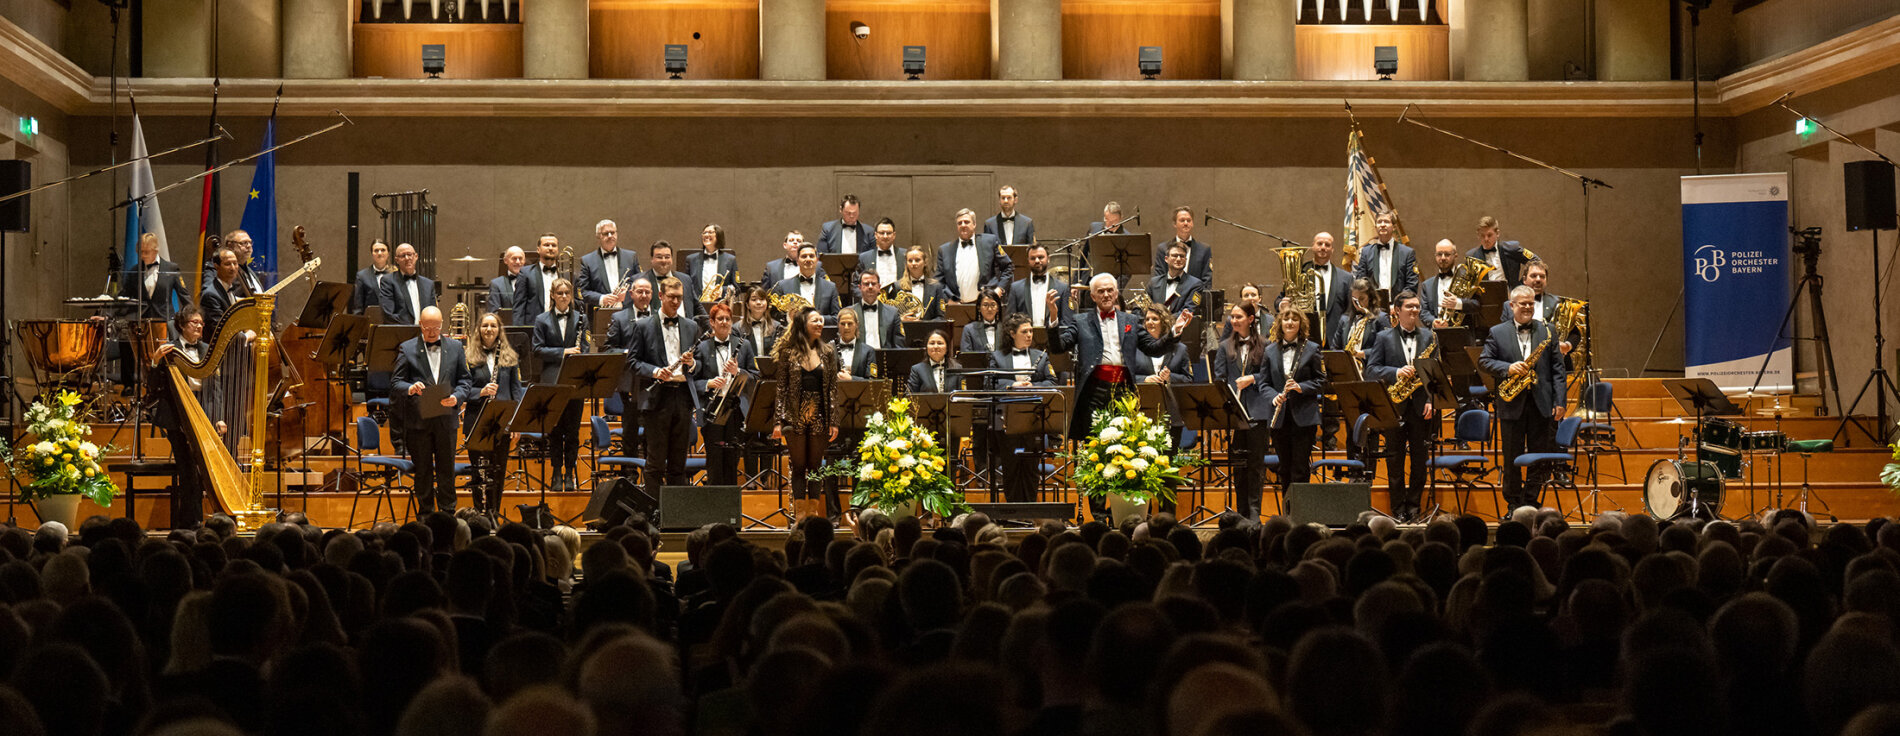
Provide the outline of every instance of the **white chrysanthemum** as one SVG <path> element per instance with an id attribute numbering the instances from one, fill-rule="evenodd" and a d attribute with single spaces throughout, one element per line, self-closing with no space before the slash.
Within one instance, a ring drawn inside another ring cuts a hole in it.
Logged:
<path id="1" fill-rule="evenodd" d="M 100 449 L 93 443 L 89 442 L 84 442 L 80 444 L 80 449 L 83 455 L 88 458 L 97 458 Z"/>
<path id="2" fill-rule="evenodd" d="M 890 442 L 890 446 L 900 451 L 909 449 L 910 445 L 908 441 L 901 439 L 897 439 Z"/>
<path id="3" fill-rule="evenodd" d="M 1121 430 L 1111 427 L 1103 430 L 1099 436 L 1103 441 L 1112 442 L 1121 439 L 1124 435 Z"/>
<path id="4" fill-rule="evenodd" d="M 1136 458 L 1128 464 L 1138 471 L 1144 471 L 1149 467 L 1149 463 L 1146 459 Z"/>
<path id="5" fill-rule="evenodd" d="M 1118 416 L 1109 421 L 1110 426 L 1119 428 L 1127 425 L 1128 417 Z"/>
<path id="6" fill-rule="evenodd" d="M 882 412 L 875 412 L 869 419 L 870 422 L 880 424 L 885 422 Z"/>
<path id="7" fill-rule="evenodd" d="M 917 464 L 917 459 L 911 455 L 905 455 L 898 459 L 897 464 L 899 467 L 907 469 L 915 467 Z"/>
<path id="8" fill-rule="evenodd" d="M 871 480 L 871 475 L 875 469 L 873 465 L 869 464 L 865 464 L 860 469 L 858 473 L 858 478 L 866 481 Z"/>
<path id="9" fill-rule="evenodd" d="M 57 449 L 50 441 L 41 441 L 33 446 L 35 453 L 42 455 L 51 455 L 56 453 Z"/>
<path id="10" fill-rule="evenodd" d="M 1105 453 L 1111 455 L 1116 455 L 1121 454 L 1126 451 L 1126 447 L 1119 444 L 1108 446 L 1104 451 Z"/>
<path id="11" fill-rule="evenodd" d="M 1153 458 L 1159 454 L 1152 446 L 1144 446 L 1140 448 L 1139 453 L 1143 458 Z"/>

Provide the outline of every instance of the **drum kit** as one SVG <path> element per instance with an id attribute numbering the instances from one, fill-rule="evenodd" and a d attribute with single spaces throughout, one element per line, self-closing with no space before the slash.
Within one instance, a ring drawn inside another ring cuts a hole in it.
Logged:
<path id="1" fill-rule="evenodd" d="M 1754 410 L 1757 415 L 1775 417 L 1776 429 L 1752 432 L 1737 422 L 1720 417 L 1698 418 L 1678 417 L 1664 423 L 1678 426 L 1677 458 L 1656 461 L 1647 471 L 1644 486 L 1644 504 L 1649 513 L 1659 519 L 1693 518 L 1720 519 L 1727 482 L 1744 479 L 1744 468 L 1753 466 L 1753 456 L 1765 456 L 1765 462 L 1773 462 L 1787 449 L 1788 437 L 1780 428 L 1781 418 L 1797 413 L 1797 407 L 1781 405 L 1777 394 L 1776 405 Z M 1696 447 L 1696 459 L 1692 461 L 1685 457 L 1692 433 Z M 1766 392 L 1749 391 L 1740 395 L 1744 400 L 1773 395 Z M 1752 499 L 1753 479 L 1751 474 L 1747 480 Z M 1776 492 L 1779 498 L 1780 485 L 1777 477 Z M 1693 432 L 1686 431 L 1690 425 L 1695 425 Z"/>

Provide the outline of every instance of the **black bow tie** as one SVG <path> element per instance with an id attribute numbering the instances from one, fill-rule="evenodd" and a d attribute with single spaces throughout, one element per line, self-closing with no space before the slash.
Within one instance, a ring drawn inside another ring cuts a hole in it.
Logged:
<path id="1" fill-rule="evenodd" d="M 973 246 L 973 241 L 965 240 L 960 242 L 960 247 L 969 247 Z"/>
<path id="2" fill-rule="evenodd" d="M 442 342 L 439 340 L 431 342 L 425 342 L 424 344 L 426 348 L 433 350 L 440 349 Z"/>
<path id="3" fill-rule="evenodd" d="M 1417 338 L 1417 331 L 1402 331 L 1402 338 L 1409 340 L 1413 340 Z"/>
<path id="4" fill-rule="evenodd" d="M 571 312 L 566 312 L 558 311 L 554 313 L 558 320 L 567 320 Z"/>
<path id="5" fill-rule="evenodd" d="M 404 279 L 410 281 L 414 281 L 419 278 L 419 274 L 407 274 L 400 276 Z"/>
<path id="6" fill-rule="evenodd" d="M 1170 276 L 1166 278 L 1166 283 L 1170 285 L 1178 284 L 1181 279 L 1177 276 Z"/>
<path id="7" fill-rule="evenodd" d="M 1528 333 L 1533 331 L 1535 327 L 1535 320 L 1517 325 L 1517 331 L 1521 333 Z"/>
<path id="8" fill-rule="evenodd" d="M 543 265 L 541 269 L 545 275 L 557 275 L 557 270 L 555 266 L 551 266 Z"/>
<path id="9" fill-rule="evenodd" d="M 1017 217 L 1013 215 L 999 215 L 999 222 L 1012 222 Z"/>
<path id="10" fill-rule="evenodd" d="M 143 267 L 144 270 L 155 270 L 159 268 L 159 263 L 152 263 L 150 264 L 145 264 Z"/>
<path id="11" fill-rule="evenodd" d="M 663 326 L 669 328 L 676 327 L 680 320 L 678 317 L 664 317 L 662 321 Z"/>
<path id="12" fill-rule="evenodd" d="M 714 340 L 715 349 L 724 349 L 728 347 L 730 341 L 724 340 Z"/>
<path id="13" fill-rule="evenodd" d="M 1013 357 L 1021 357 L 1029 355 L 1029 350 L 1012 350 L 1009 354 Z"/>
<path id="14" fill-rule="evenodd" d="M 1044 276 L 1038 275 L 1032 275 L 1030 278 L 1030 284 L 1037 285 L 1044 283 L 1048 279 Z"/>
<path id="15" fill-rule="evenodd" d="M 929 365 L 934 370 L 941 370 L 945 368 L 945 364 L 940 362 L 934 362 Z"/>
<path id="16" fill-rule="evenodd" d="M 800 275 L 799 279 L 801 283 L 806 284 L 815 284 L 814 278 L 801 276 Z"/>

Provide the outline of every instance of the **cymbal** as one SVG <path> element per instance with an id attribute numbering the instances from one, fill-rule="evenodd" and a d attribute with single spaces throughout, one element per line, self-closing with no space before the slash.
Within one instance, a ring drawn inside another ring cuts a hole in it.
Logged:
<path id="1" fill-rule="evenodd" d="M 454 262 L 467 263 L 476 263 L 484 261 L 486 259 L 470 255 L 467 255 L 453 259 Z"/>
<path id="2" fill-rule="evenodd" d="M 1763 416 L 1791 416 L 1801 412 L 1800 407 L 1790 406 L 1775 406 L 1773 407 L 1766 407 L 1755 410 L 1755 414 Z"/>
<path id="3" fill-rule="evenodd" d="M 1695 422 L 1691 419 L 1686 417 L 1677 417 L 1673 419 L 1663 421 L 1662 424 L 1676 425 L 1691 424 Z"/>

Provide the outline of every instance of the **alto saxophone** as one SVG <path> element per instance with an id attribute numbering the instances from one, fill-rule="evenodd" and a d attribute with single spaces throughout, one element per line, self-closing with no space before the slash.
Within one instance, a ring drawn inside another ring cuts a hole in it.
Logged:
<path id="1" fill-rule="evenodd" d="M 1362 359 L 1358 355 L 1358 346 L 1362 344 L 1365 332 L 1368 327 L 1376 318 L 1377 314 L 1371 314 L 1359 320 L 1348 333 L 1345 343 L 1341 348 L 1353 356 L 1355 365 L 1362 375 L 1364 368 Z"/>
<path id="2" fill-rule="evenodd" d="M 1538 383 L 1537 372 L 1535 368 L 1535 362 L 1551 344 L 1556 333 L 1553 329 L 1524 359 L 1529 369 L 1519 376 L 1509 377 L 1498 384 L 1498 395 L 1505 401 L 1513 401 L 1525 390 Z"/>
<path id="3" fill-rule="evenodd" d="M 1402 378 L 1386 388 L 1390 400 L 1395 404 L 1404 403 L 1424 382 L 1423 375 L 1415 369 L 1418 360 L 1431 358 L 1438 347 L 1438 342 L 1435 338 L 1432 343 L 1408 362 L 1408 366 L 1414 369 L 1412 377 L 1408 379 Z"/>

